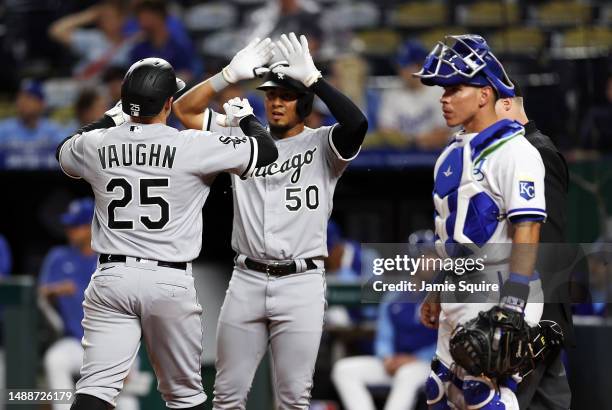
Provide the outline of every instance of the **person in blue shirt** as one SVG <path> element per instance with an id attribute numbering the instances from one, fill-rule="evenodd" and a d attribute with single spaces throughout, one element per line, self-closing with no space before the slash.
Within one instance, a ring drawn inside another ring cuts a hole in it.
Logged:
<path id="1" fill-rule="evenodd" d="M 0 282 L 10 274 L 12 266 L 12 259 L 9 245 L 5 237 L 0 234 Z M 2 316 L 2 304 L 0 301 L 0 391 L 5 388 L 5 365 L 3 343 L 3 329 Z M 3 407 L 0 404 L 0 409 Z"/>
<path id="2" fill-rule="evenodd" d="M 90 198 L 82 198 L 71 202 L 66 213 L 62 214 L 61 219 L 69 244 L 52 248 L 48 253 L 44 261 L 39 280 L 38 292 L 43 301 L 43 307 L 53 306 L 61 320 L 64 335 L 48 349 L 44 357 L 44 365 L 50 389 L 74 389 L 73 376 L 79 374 L 83 359 L 83 349 L 81 342 L 84 332 L 82 326 L 84 293 L 96 268 L 98 255 L 91 249 L 91 226 L 94 210 L 94 201 Z M 116 408 L 123 410 L 138 410 L 138 402 L 135 397 L 123 395 Z M 53 410 L 70 409 L 70 404 L 53 404 Z"/>
<path id="3" fill-rule="evenodd" d="M 40 82 L 32 80 L 26 80 L 22 83 L 18 93 L 15 104 L 17 115 L 13 117 L 0 121 L 0 149 L 15 148 L 55 147 L 64 137 L 63 127 L 56 123 L 44 117 L 45 107 L 45 97 L 42 85 Z"/>
<path id="4" fill-rule="evenodd" d="M 188 82 L 193 78 L 195 65 L 194 58 L 195 54 L 191 43 L 186 41 L 180 37 L 173 36 L 166 23 L 166 20 L 168 15 L 166 3 L 161 0 L 143 0 L 136 3 L 135 8 L 135 12 L 139 27 L 142 33 L 143 39 L 135 44 L 132 49 L 130 55 L 130 61 L 135 62 L 142 59 L 150 57 L 159 57 L 169 62 L 173 67 L 178 77 Z"/>
<path id="5" fill-rule="evenodd" d="M 11 271 L 12 267 L 12 259 L 10 247 L 7 240 L 4 236 L 0 234 L 0 279 L 9 275 Z"/>
<path id="6" fill-rule="evenodd" d="M 375 405 L 367 386 L 391 385 L 391 389 L 384 410 L 410 410 L 415 405 L 419 389 L 424 385 L 430 372 L 430 362 L 435 353 L 437 337 L 437 331 L 429 329 L 421 324 L 418 303 L 419 295 L 414 292 L 396 292 L 387 294 L 379 306 L 375 343 L 375 356 L 357 356 L 340 359 L 334 366 L 332 372 L 332 379 L 345 408 L 352 410 L 375 410 Z M 417 231 L 409 237 L 409 253 L 416 257 L 422 254 L 433 254 L 433 233 L 429 231 Z M 428 272 L 418 272 L 419 277 L 427 278 Z"/>

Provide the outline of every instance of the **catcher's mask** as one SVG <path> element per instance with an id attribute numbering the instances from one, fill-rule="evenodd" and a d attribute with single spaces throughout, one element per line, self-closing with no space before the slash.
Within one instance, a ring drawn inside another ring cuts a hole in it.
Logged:
<path id="1" fill-rule="evenodd" d="M 296 107 L 297 113 L 300 119 L 303 120 L 311 113 L 314 99 L 314 93 L 305 86 L 301 82 L 281 73 L 274 73 L 270 70 L 264 77 L 264 81 L 257 89 L 265 91 L 271 88 L 282 88 L 296 92 L 298 95 L 297 105 Z"/>
<path id="2" fill-rule="evenodd" d="M 444 42 L 439 41 L 426 58 L 422 69 L 414 75 L 420 78 L 422 83 L 429 86 L 449 86 L 462 84 L 482 87 L 491 86 L 497 93 L 500 98 L 515 97 L 514 86 L 505 71 L 502 65 L 492 52 L 482 36 L 470 34 L 465 35 L 451 35 L 445 36 Z"/>

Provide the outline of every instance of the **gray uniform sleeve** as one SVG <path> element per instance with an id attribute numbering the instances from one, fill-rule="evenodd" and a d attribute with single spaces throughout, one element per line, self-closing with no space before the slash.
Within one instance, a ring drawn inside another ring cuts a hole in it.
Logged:
<path id="1" fill-rule="evenodd" d="M 322 127 L 319 129 L 322 133 L 321 138 L 323 138 L 322 145 L 325 149 L 326 158 L 327 162 L 331 169 L 333 174 L 338 176 L 342 174 L 352 160 L 358 156 L 360 149 L 352 156 L 349 158 L 345 158 L 339 151 L 334 144 L 332 136 L 333 131 L 337 124 L 332 125 L 334 126 L 326 127 Z"/>
<path id="2" fill-rule="evenodd" d="M 76 134 L 65 142 L 62 145 L 58 156 L 60 167 L 66 175 L 72 178 L 78 179 L 83 177 L 85 160 L 84 157 L 84 144 L 87 136 L 83 134 Z"/>
<path id="3" fill-rule="evenodd" d="M 236 174 L 243 178 L 250 177 L 256 166 L 258 151 L 257 141 L 253 138 L 242 135 L 224 135 L 217 132 L 206 132 L 191 130 L 181 131 L 188 134 L 191 139 L 191 145 L 189 148 L 189 155 L 197 156 L 192 162 L 198 165 L 197 172 L 203 175 L 208 175 L 223 172 L 228 172 Z"/>

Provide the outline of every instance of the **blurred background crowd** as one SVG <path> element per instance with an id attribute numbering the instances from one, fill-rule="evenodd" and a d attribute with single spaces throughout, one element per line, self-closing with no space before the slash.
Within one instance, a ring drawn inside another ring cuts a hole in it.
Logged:
<path id="1" fill-rule="evenodd" d="M 361 153 L 348 169 L 336 191 L 333 219 L 328 229 L 330 306 L 313 392 L 317 409 L 374 409 L 406 409 L 423 404 L 419 381 L 425 376 L 436 335 L 418 324 L 415 304 L 392 295 L 379 306 L 359 306 L 359 295 L 344 299 L 333 292 L 359 280 L 373 255 L 364 242 L 407 242 L 426 247 L 431 241 L 432 216 L 431 191 L 433 163 L 454 130 L 447 129 L 440 113 L 440 88 L 423 86 L 411 74 L 418 71 L 427 53 L 446 34 L 476 33 L 484 36 L 513 78 L 520 82 L 527 113 L 566 155 L 571 171 L 569 241 L 610 243 L 612 227 L 607 213 L 612 203 L 612 173 L 609 166 L 612 143 L 612 4 L 605 0 L 223 0 L 98 0 L 7 0 L 0 3 L 0 179 L 3 194 L 0 203 L 0 296 L 16 290 L 2 292 L 2 278 L 32 276 L 38 297 L 39 319 L 33 351 L 43 359 L 32 363 L 38 374 L 46 374 L 47 386 L 69 385 L 78 369 L 82 294 L 97 260 L 89 247 L 90 191 L 86 184 L 70 184 L 59 170 L 54 156 L 57 143 L 83 125 L 95 120 L 120 99 L 120 85 L 127 67 L 143 57 L 156 56 L 166 59 L 190 86 L 218 72 L 249 39 L 291 32 L 307 35 L 318 67 L 331 82 L 356 102 L 368 117 L 370 128 Z M 204 211 L 204 245 L 199 262 L 206 286 L 223 294 L 231 268 L 231 190 L 227 176 L 218 176 Z M 610 314 L 611 277 L 607 253 L 591 259 L 591 279 L 602 293 L 594 302 L 575 306 L 575 314 L 598 319 L 580 333 L 585 340 L 598 340 L 601 331 L 609 332 L 601 320 Z M 225 88 L 215 103 L 219 105 L 235 96 L 247 96 L 261 119 L 265 119 L 261 96 L 249 82 Z M 135 408 L 134 398 L 150 393 L 152 378 L 135 368 L 123 408 Z M 324 104 L 317 100 L 306 124 L 313 127 L 335 122 Z M 204 304 L 210 307 L 205 354 L 214 354 L 215 295 L 211 293 Z M 598 349 L 584 347 L 575 362 L 581 363 Z M 0 390 L 3 384 L 2 330 L 0 326 Z M 582 366 L 573 366 L 574 386 L 579 385 Z M 256 383 L 252 395 L 267 389 Z M 215 357 L 206 358 L 205 373 Z"/>

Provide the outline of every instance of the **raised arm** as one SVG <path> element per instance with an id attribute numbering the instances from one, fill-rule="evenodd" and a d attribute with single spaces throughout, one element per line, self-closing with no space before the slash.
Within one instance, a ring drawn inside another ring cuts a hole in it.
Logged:
<path id="1" fill-rule="evenodd" d="M 59 42 L 66 45 L 70 45 L 72 33 L 78 28 L 95 22 L 99 15 L 99 6 L 92 6 L 80 12 L 68 15 L 57 20 L 49 27 L 49 32 L 50 37 Z"/>
<path id="2" fill-rule="evenodd" d="M 236 54 L 228 65 L 220 72 L 208 79 L 198 84 L 173 103 L 173 111 L 184 127 L 191 129 L 202 129 L 204 117 L 204 111 L 214 96 L 230 84 L 255 77 L 257 70 L 267 65 L 273 56 L 273 42 L 268 38 L 261 40 L 256 38 Z"/>
<path id="3" fill-rule="evenodd" d="M 313 91 L 327 106 L 338 122 L 332 133 L 333 144 L 344 158 L 351 158 L 357 153 L 365 137 L 368 126 L 367 120 L 359 108 L 347 97 L 324 80 L 315 66 L 309 51 L 308 43 L 306 37 L 302 35 L 299 41 L 294 33 L 290 33 L 288 37 L 283 34 L 277 45 L 284 57 L 288 62 L 289 66 L 277 65 L 271 71 L 282 73 L 301 81 L 306 87 L 310 87 Z"/>

